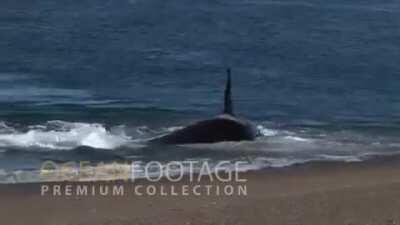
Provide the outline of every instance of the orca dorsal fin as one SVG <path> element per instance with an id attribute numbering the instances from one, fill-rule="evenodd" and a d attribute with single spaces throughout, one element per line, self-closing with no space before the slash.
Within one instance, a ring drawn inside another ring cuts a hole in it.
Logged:
<path id="1" fill-rule="evenodd" d="M 227 70 L 227 79 L 225 91 L 224 102 L 224 109 L 223 113 L 225 114 L 234 115 L 233 110 L 233 105 L 231 91 L 231 71 L 229 67 Z"/>

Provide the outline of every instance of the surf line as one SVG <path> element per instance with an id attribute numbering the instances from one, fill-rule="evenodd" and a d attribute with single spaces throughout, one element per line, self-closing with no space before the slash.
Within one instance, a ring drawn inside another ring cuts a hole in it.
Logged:
<path id="1" fill-rule="evenodd" d="M 221 182 L 245 182 L 248 180 L 241 177 L 241 167 L 248 165 L 248 161 L 239 161 L 233 162 L 228 160 L 220 161 L 214 165 L 214 164 L 207 161 L 172 161 L 165 164 L 157 161 L 151 161 L 143 165 L 134 161 L 124 164 L 120 164 L 116 162 L 108 164 L 100 163 L 91 166 L 90 162 L 70 162 L 59 164 L 52 161 L 48 161 L 44 162 L 40 169 L 40 180 L 45 182 L 66 181 L 89 181 L 122 180 L 134 182 L 136 180 L 146 180 L 150 182 L 158 182 L 165 178 L 171 182 L 178 182 L 188 178 L 191 183 L 196 182 L 200 182 L 204 180 L 212 182 L 216 181 Z"/>

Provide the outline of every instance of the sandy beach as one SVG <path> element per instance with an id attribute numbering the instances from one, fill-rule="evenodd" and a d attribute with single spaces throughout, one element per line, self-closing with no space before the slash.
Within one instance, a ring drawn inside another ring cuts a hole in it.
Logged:
<path id="1" fill-rule="evenodd" d="M 368 224 L 385 225 L 398 224 L 400 220 L 400 169 L 397 158 L 396 160 L 377 160 L 361 163 L 329 163 L 321 164 L 317 163 L 282 169 L 271 169 L 263 171 L 244 173 L 243 177 L 247 179 L 247 196 L 221 196 L 211 195 L 193 196 L 139 196 L 135 195 L 115 196 L 65 196 L 41 195 L 41 184 L 26 184 L 0 185 L 0 212 L 1 224 L 14 225 L 84 225 L 94 224 L 98 225 L 153 224 L 211 225 L 268 224 L 326 224 L 363 225 Z M 121 182 L 110 184 L 122 184 L 129 189 L 133 185 L 146 184 L 145 180 L 133 183 Z M 62 183 L 61 185 L 78 185 L 77 183 Z M 106 184 L 103 182 L 85 184 L 97 185 Z M 156 184 L 169 184 L 165 180 Z M 60 185 L 59 182 L 51 185 Z"/>

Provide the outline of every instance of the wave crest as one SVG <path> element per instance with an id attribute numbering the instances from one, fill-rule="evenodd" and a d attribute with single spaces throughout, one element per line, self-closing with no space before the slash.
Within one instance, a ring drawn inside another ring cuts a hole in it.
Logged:
<path id="1" fill-rule="evenodd" d="M 43 125 L 30 126 L 28 132 L 22 132 L 14 131 L 10 133 L 4 133 L 0 132 L 0 146 L 3 147 L 37 147 L 49 149 L 55 149 L 66 150 L 73 149 L 79 146 L 86 146 L 94 148 L 109 149 L 114 149 L 130 141 L 130 138 L 125 135 L 124 132 L 118 133 L 112 133 L 106 129 L 103 125 L 95 123 L 91 124 L 87 123 L 69 122 L 61 121 L 50 121 Z"/>

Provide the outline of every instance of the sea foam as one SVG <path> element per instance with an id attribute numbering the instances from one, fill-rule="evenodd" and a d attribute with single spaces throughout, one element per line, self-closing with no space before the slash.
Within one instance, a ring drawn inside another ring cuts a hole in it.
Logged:
<path id="1" fill-rule="evenodd" d="M 50 121 L 44 125 L 31 127 L 28 131 L 24 132 L 0 133 L 0 147 L 20 147 L 24 148 L 33 147 L 38 147 L 48 149 L 57 149 L 64 150 L 73 149 L 79 146 L 86 146 L 94 148 L 109 149 L 114 149 L 128 142 L 131 139 L 123 133 L 115 134 L 109 132 L 103 125 L 95 123 L 80 123 L 60 121 Z"/>

